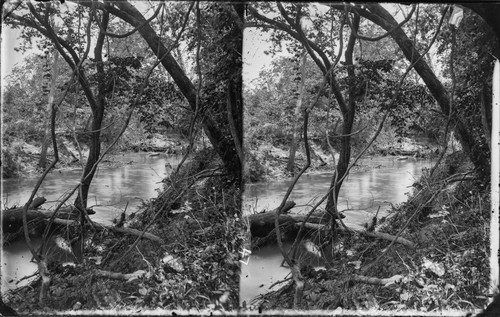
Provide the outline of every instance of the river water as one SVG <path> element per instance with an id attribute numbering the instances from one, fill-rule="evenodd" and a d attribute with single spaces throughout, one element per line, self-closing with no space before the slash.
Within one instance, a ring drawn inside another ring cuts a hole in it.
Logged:
<path id="1" fill-rule="evenodd" d="M 111 155 L 107 158 L 112 161 L 124 163 L 119 167 L 102 167 L 97 170 L 90 188 L 88 206 L 95 210 L 96 214 L 89 216 L 94 220 L 101 223 L 111 224 L 114 218 L 118 218 L 127 205 L 127 214 L 134 212 L 143 200 L 157 197 L 157 190 L 162 187 L 161 180 L 171 172 L 171 168 L 166 167 L 167 162 L 175 168 L 182 157 L 161 155 L 152 157 L 146 153 L 128 153 L 117 155 Z M 36 265 L 30 261 L 31 255 L 24 242 L 19 241 L 3 248 L 1 266 L 2 290 L 16 288 L 28 282 L 28 280 L 18 283 L 21 278 L 36 271 Z M 48 201 L 42 206 L 47 209 L 56 205 L 58 199 L 74 188 L 81 176 L 81 170 L 63 170 L 50 173 L 36 195 L 45 197 Z M 22 206 L 28 200 L 32 190 L 37 182 L 37 178 L 24 178 L 20 179 L 8 179 L 2 180 L 2 206 Z M 69 204 L 75 200 L 75 196 L 68 200 Z"/>
<path id="2" fill-rule="evenodd" d="M 380 206 L 379 217 L 385 215 L 390 207 L 390 203 L 397 204 L 406 201 L 408 193 L 412 191 L 411 185 L 420 177 L 423 168 L 430 168 L 434 161 L 426 160 L 418 160 L 411 158 L 400 160 L 394 157 L 373 157 L 358 160 L 359 172 L 351 172 L 343 184 L 339 195 L 338 210 L 344 210 L 346 225 L 355 228 L 360 228 L 374 216 Z M 254 251 L 248 259 L 248 263 L 241 266 L 242 274 L 240 284 L 240 302 L 250 303 L 253 298 L 269 291 L 269 286 L 282 279 L 288 274 L 289 270 L 280 266 L 283 259 L 277 246 L 271 245 Z M 256 183 L 246 185 L 243 202 L 244 214 L 249 214 L 263 210 L 271 210 L 279 206 L 292 180 L 278 182 Z M 291 212 L 304 212 L 321 199 L 328 189 L 331 181 L 332 173 L 321 173 L 302 176 L 289 199 L 295 201 L 297 205 Z"/>
<path id="3" fill-rule="evenodd" d="M 128 203 L 127 212 L 134 212 L 142 200 L 157 197 L 157 190 L 161 188 L 161 180 L 172 171 L 164 166 L 168 163 L 175 168 L 181 157 L 163 156 L 150 157 L 147 153 L 130 153 L 130 154 L 110 156 L 110 160 L 126 163 L 116 168 L 99 168 L 93 181 L 89 195 L 89 204 L 97 213 L 91 216 L 93 220 L 108 224 L 118 217 Z M 358 163 L 363 171 L 351 173 L 344 183 L 339 198 L 339 209 L 346 209 L 344 221 L 350 226 L 359 227 L 365 222 L 381 207 L 380 216 L 390 206 L 389 202 L 396 204 L 405 201 L 411 185 L 421 174 L 421 169 L 432 165 L 431 161 L 410 159 L 401 161 L 391 157 L 365 158 Z M 281 267 L 282 257 L 276 246 L 266 246 L 251 254 L 248 263 L 241 266 L 242 272 L 240 284 L 240 300 L 248 303 L 255 297 L 268 291 L 269 286 L 282 279 L 289 273 L 288 269 Z M 24 242 L 18 241 L 2 249 L 2 291 L 25 285 L 29 280 L 18 283 L 20 279 L 36 271 L 36 265 L 30 261 L 31 255 Z M 245 188 L 243 213 L 247 214 L 265 209 L 273 209 L 278 206 L 291 181 L 248 184 Z M 292 212 L 299 211 L 319 200 L 328 188 L 331 180 L 331 173 L 304 175 L 296 186 L 291 198 L 299 205 Z M 56 204 L 63 194 L 75 186 L 81 174 L 80 170 L 68 170 L 49 174 L 37 195 L 48 198 L 43 208 L 48 208 Z M 37 179 L 22 178 L 2 180 L 2 204 L 9 206 L 25 204 Z M 367 164 L 371 167 L 363 169 Z"/>

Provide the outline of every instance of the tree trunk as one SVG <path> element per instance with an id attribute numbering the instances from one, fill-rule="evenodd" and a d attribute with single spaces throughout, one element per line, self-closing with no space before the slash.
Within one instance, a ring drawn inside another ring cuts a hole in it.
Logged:
<path id="1" fill-rule="evenodd" d="M 440 106 L 443 114 L 448 115 L 450 111 L 450 100 L 448 92 L 428 65 L 417 50 L 414 49 L 412 42 L 401 28 L 395 28 L 398 24 L 396 20 L 379 4 L 369 4 L 368 8 L 370 12 L 363 10 L 358 11 L 362 16 L 370 20 L 380 26 L 387 31 L 394 29 L 391 35 L 403 52 L 406 58 L 412 62 L 418 60 L 414 67 L 416 71 L 425 83 L 431 93 Z M 454 116 L 454 121 L 451 126 L 454 126 L 455 134 L 461 145 L 464 152 L 469 156 L 476 167 L 484 165 L 484 161 L 480 155 L 474 155 L 473 147 L 475 142 L 473 137 L 470 133 L 468 129 L 460 119 Z"/>
<path id="2" fill-rule="evenodd" d="M 51 78 L 50 89 L 48 97 L 47 107 L 46 109 L 47 119 L 45 123 L 44 136 L 42 144 L 41 153 L 40 159 L 37 165 L 43 169 L 47 168 L 46 167 L 47 161 L 47 153 L 48 147 L 51 141 L 50 129 L 51 123 L 51 119 L 52 104 L 54 103 L 55 89 L 55 85 L 57 80 L 58 64 L 58 60 L 59 54 L 55 49 L 53 55 L 53 60 L 51 74 Z"/>
<path id="3" fill-rule="evenodd" d="M 341 147 L 339 155 L 339 160 L 334 174 L 331 181 L 331 187 L 336 188 L 329 194 L 328 198 L 326 208 L 330 215 L 337 213 L 337 203 L 340 190 L 343 180 L 348 168 L 351 156 L 351 136 L 355 113 L 355 109 L 350 109 L 344 116 L 341 141 Z"/>
<path id="4" fill-rule="evenodd" d="M 194 112 L 196 108 L 196 88 L 163 43 L 158 35 L 138 10 L 127 1 L 114 2 L 112 6 L 106 6 L 107 11 L 120 18 L 134 27 L 140 27 L 138 31 L 147 43 L 153 53 L 159 58 L 161 58 L 161 63 L 172 77 L 177 86 L 188 102 Z M 216 122 L 210 115 L 203 116 L 202 122 L 205 133 L 221 159 L 228 172 L 234 175 L 241 181 L 241 164 L 233 138 L 228 138 L 223 129 L 219 128 L 220 125 L 227 126 L 228 122 Z M 243 4 L 234 5 L 238 15 L 243 16 Z M 230 48 L 236 50 L 241 56 L 242 48 L 242 40 L 238 46 Z M 237 96 L 239 100 L 240 108 L 242 108 L 241 89 Z M 237 36 L 242 37 L 242 33 L 240 29 Z M 235 89 L 241 88 L 241 85 L 236 84 Z"/>
<path id="5" fill-rule="evenodd" d="M 89 155 L 84 170 L 84 178 L 81 183 L 81 187 L 74 205 L 83 210 L 87 208 L 87 204 L 88 194 L 93 177 L 96 171 L 94 167 L 100 156 L 101 146 L 100 136 L 105 107 L 106 103 L 105 94 L 106 89 L 104 79 L 104 68 L 102 58 L 102 49 L 104 42 L 105 36 L 101 31 L 98 36 L 94 52 L 94 58 L 96 62 L 96 69 L 100 79 L 98 86 L 98 93 L 95 99 L 95 104 L 91 107 L 92 113 L 92 122 L 90 134 Z M 102 24 L 105 31 L 109 21 L 109 13 L 105 12 L 102 19 Z M 85 222 L 84 215 L 82 215 L 82 224 Z"/>
<path id="6" fill-rule="evenodd" d="M 293 118 L 292 137 L 291 141 L 290 146 L 289 158 L 287 166 L 287 170 L 293 174 L 294 174 L 295 160 L 295 155 L 298 147 L 300 131 L 299 130 L 299 125 L 301 121 L 300 116 L 304 94 L 305 78 L 305 69 L 307 57 L 307 53 L 305 50 L 302 54 L 300 72 L 301 79 L 299 89 L 299 94 L 296 105 Z"/>
<path id="7" fill-rule="evenodd" d="M 343 180 L 344 177 L 347 172 L 351 156 L 351 137 L 350 135 L 352 132 L 356 110 L 355 92 L 356 88 L 354 84 L 355 76 L 353 61 L 353 53 L 356 40 L 355 36 L 351 34 L 346 48 L 345 59 L 347 67 L 349 86 L 349 95 L 347 107 L 342 111 L 343 121 L 342 127 L 341 146 L 339 156 L 339 161 L 332 179 L 330 188 L 334 187 L 334 190 L 329 193 L 327 201 L 326 210 L 332 221 L 336 219 L 333 215 L 337 214 L 337 205 L 338 197 Z M 353 20 L 353 27 L 356 33 L 357 32 L 360 20 L 359 15 L 356 15 Z"/>

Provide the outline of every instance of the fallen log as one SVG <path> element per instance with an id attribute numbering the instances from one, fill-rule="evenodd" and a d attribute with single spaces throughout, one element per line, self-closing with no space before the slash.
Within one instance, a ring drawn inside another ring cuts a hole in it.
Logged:
<path id="1" fill-rule="evenodd" d="M 29 208 L 34 209 L 36 209 L 46 202 L 46 198 L 44 197 L 36 197 L 32 202 Z"/>
<path id="2" fill-rule="evenodd" d="M 14 233 L 21 229 L 23 224 L 23 220 L 22 220 L 24 209 L 23 207 L 19 208 L 16 208 L 4 210 L 2 213 L 2 229 L 4 233 Z M 41 205 L 40 200 L 38 200 L 33 202 L 27 212 L 27 221 L 42 220 L 49 218 L 53 215 L 54 211 L 52 210 L 35 209 Z M 63 219 L 79 219 L 81 213 L 73 206 L 61 207 L 57 213 L 57 217 Z M 95 213 L 95 211 L 87 207 L 87 213 L 90 215 Z M 35 208 L 30 208 L 34 206 Z"/>
<path id="3" fill-rule="evenodd" d="M 138 236 L 142 236 L 144 238 L 163 244 L 164 240 L 156 235 L 145 232 L 143 235 L 143 231 L 131 228 L 118 227 L 111 225 L 107 225 L 99 223 L 93 221 L 97 230 L 102 230 L 106 229 L 115 232 L 123 233 Z M 68 220 L 57 218 L 54 219 L 54 223 L 62 225 L 70 225 L 74 224 L 74 220 Z"/>
<path id="4" fill-rule="evenodd" d="M 358 229 L 348 228 L 347 231 L 344 227 L 339 227 L 338 230 L 345 232 L 351 231 L 363 235 L 380 239 L 383 239 L 396 242 L 407 246 L 411 248 L 416 248 L 415 243 L 412 242 L 404 238 L 395 236 L 390 234 L 379 232 L 372 232 L 364 230 Z M 305 225 L 306 228 L 320 230 L 326 230 L 329 228 L 323 224 L 318 224 L 306 222 Z M 301 226 L 303 222 L 299 222 L 295 225 Z"/>
<path id="5" fill-rule="evenodd" d="M 407 246 L 414 249 L 416 247 L 414 243 L 404 238 L 400 237 L 396 237 L 396 236 L 385 233 L 379 232 L 371 232 L 364 230 L 357 230 L 355 231 L 363 235 L 376 238 L 383 239 L 396 242 Z"/>
<path id="6" fill-rule="evenodd" d="M 247 218 L 250 224 L 250 230 L 253 237 L 267 237 L 275 228 L 276 208 L 272 211 L 249 215 Z M 308 215 L 305 214 L 296 214 L 286 213 L 295 206 L 295 202 L 291 201 L 287 201 L 279 217 L 279 224 L 286 230 L 289 228 L 293 228 L 295 223 L 304 221 Z M 308 220 L 308 222 L 315 223 L 323 223 L 327 221 L 324 212 L 316 212 Z"/>
<path id="7" fill-rule="evenodd" d="M 281 211 L 281 214 L 285 214 L 294 207 L 295 207 L 296 203 L 293 201 L 286 201 Z M 276 212 L 279 207 L 271 211 L 264 211 L 257 214 L 257 215 L 260 214 L 272 213 L 276 214 Z M 251 216 L 253 216 L 252 214 Z"/>
<path id="8" fill-rule="evenodd" d="M 269 233 L 275 229 L 275 223 L 276 213 L 272 212 L 257 214 L 249 216 L 248 219 L 250 223 L 250 230 L 252 237 L 266 237 Z M 285 226 L 292 226 L 295 222 L 291 216 L 286 214 L 281 214 L 279 217 L 279 225 L 284 227 Z"/>

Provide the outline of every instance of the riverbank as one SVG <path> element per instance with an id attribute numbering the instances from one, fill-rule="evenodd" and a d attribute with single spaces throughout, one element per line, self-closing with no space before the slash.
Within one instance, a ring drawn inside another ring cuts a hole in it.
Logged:
<path id="1" fill-rule="evenodd" d="M 411 242 L 414 247 L 356 233 L 340 232 L 334 238 L 329 230 L 317 230 L 316 235 L 308 236 L 325 255 L 329 249 L 333 252 L 324 266 L 317 267 L 301 263 L 301 274 L 305 283 L 299 309 L 324 309 L 379 310 L 398 311 L 411 310 L 433 312 L 452 310 L 472 311 L 484 307 L 488 301 L 489 273 L 489 187 L 474 172 L 471 164 L 464 154 L 457 152 L 447 157 L 431 176 L 429 171 L 421 177 L 408 201 L 391 209 L 388 216 L 378 220 L 375 231 L 401 237 Z M 295 293 L 295 283 L 289 280 L 256 300 L 253 304 L 253 309 L 274 310 L 291 309 Z"/>
<path id="2" fill-rule="evenodd" d="M 38 314 L 70 310 L 93 312 L 97 310 L 144 311 L 157 309 L 172 310 L 202 309 L 220 310 L 233 310 L 238 308 L 239 255 L 244 239 L 243 220 L 238 216 L 241 208 L 240 190 L 233 180 L 223 174 L 212 174 L 222 164 L 213 152 L 206 150 L 197 154 L 182 167 L 180 173 L 164 179 L 164 188 L 156 198 L 145 202 L 138 212 L 124 214 L 124 219 L 118 219 L 116 227 L 145 231 L 153 236 L 137 240 L 137 236 L 109 230 L 89 230 L 85 240 L 85 256 L 80 259 L 74 247 L 69 255 L 77 259 L 70 265 L 62 263 L 57 255 L 49 265 L 51 277 L 47 300 L 40 306 L 38 299 L 42 285 L 39 278 L 28 286 L 4 294 L 3 300 L 20 314 Z M 68 238 L 63 232 L 61 237 Z"/>
<path id="3" fill-rule="evenodd" d="M 3 145 L 2 152 L 2 178 L 29 177 L 39 175 L 44 171 L 38 166 L 41 156 L 41 144 L 29 143 L 21 139 L 17 139 Z M 184 153 L 188 143 L 182 136 L 174 134 L 168 136 L 158 135 L 147 138 L 122 141 L 111 152 L 111 154 L 117 154 L 133 152 L 149 152 L 153 155 L 157 154 L 174 155 L 179 155 Z M 88 156 L 89 149 L 86 144 L 76 144 L 71 138 L 58 138 L 59 161 L 56 165 L 54 170 L 58 170 L 81 169 Z M 111 158 L 106 158 L 99 164 L 104 167 L 117 167 L 129 163 Z M 47 155 L 48 165 L 53 158 L 53 152 L 52 147 L 49 147 Z M 102 151 L 107 146 L 104 143 Z"/>
<path id="4" fill-rule="evenodd" d="M 288 179 L 299 172 L 306 162 L 306 156 L 302 146 L 297 152 L 295 157 L 293 173 L 287 169 L 289 154 L 289 148 L 285 146 L 274 145 L 266 143 L 261 143 L 248 150 L 246 154 L 245 179 L 247 183 L 272 181 Z M 380 156 L 392 156 L 399 160 L 416 159 L 428 159 L 437 157 L 439 152 L 439 145 L 425 141 L 420 141 L 408 138 L 402 138 L 399 143 L 391 144 L 377 145 L 367 151 L 367 154 L 363 158 L 365 163 L 353 165 L 352 172 L 375 169 L 381 167 L 376 164 L 370 165 L 368 159 Z M 333 171 L 336 162 L 338 162 L 339 154 L 334 152 L 335 160 L 332 156 L 332 153 L 322 148 L 320 144 L 311 143 L 311 166 L 306 172 L 307 174 Z M 357 153 L 353 150 L 353 159 Z"/>

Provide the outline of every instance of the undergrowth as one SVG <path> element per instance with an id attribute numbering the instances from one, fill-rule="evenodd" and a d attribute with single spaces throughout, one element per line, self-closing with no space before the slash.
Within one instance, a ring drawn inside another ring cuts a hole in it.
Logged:
<path id="1" fill-rule="evenodd" d="M 38 304 L 39 281 L 14 292 L 8 297 L 8 303 L 21 313 L 44 312 L 54 310 L 89 310 L 102 309 L 125 310 L 165 309 L 169 310 L 210 309 L 232 310 L 238 308 L 239 254 L 244 237 L 243 223 L 240 217 L 240 189 L 220 168 L 212 152 L 205 152 L 197 155 L 181 169 L 180 173 L 164 181 L 165 187 L 158 197 L 145 204 L 140 212 L 129 216 L 130 227 L 149 232 L 163 239 L 163 244 L 142 238 L 131 251 L 137 236 L 101 231 L 94 232 L 86 239 L 86 252 L 83 261 L 75 266 L 63 266 L 58 262 L 49 268 L 53 274 L 48 298 L 41 309 Z M 124 274 L 140 273 L 140 277 L 123 280 L 112 279 L 98 275 L 98 270 L 117 272 Z"/>
<path id="2" fill-rule="evenodd" d="M 401 237 L 416 243 L 415 249 L 396 243 L 389 247 L 391 241 L 379 240 L 354 234 L 343 234 L 337 237 L 332 244 L 333 256 L 324 267 L 314 267 L 302 264 L 302 274 L 307 281 L 300 309 L 335 309 L 339 307 L 356 310 L 376 309 L 381 310 L 405 310 L 412 309 L 420 311 L 473 310 L 482 308 L 488 303 L 489 271 L 489 185 L 478 178 L 463 154 L 455 153 L 444 161 L 431 176 L 429 169 L 425 172 L 407 202 L 395 207 L 375 230 L 395 235 L 401 232 Z M 292 307 L 294 291 L 294 281 L 289 281 L 279 289 L 259 298 L 256 304 L 265 309 L 288 309 Z M 391 282 L 380 285 L 357 282 L 356 275 L 375 277 L 380 279 L 394 277 Z"/>

